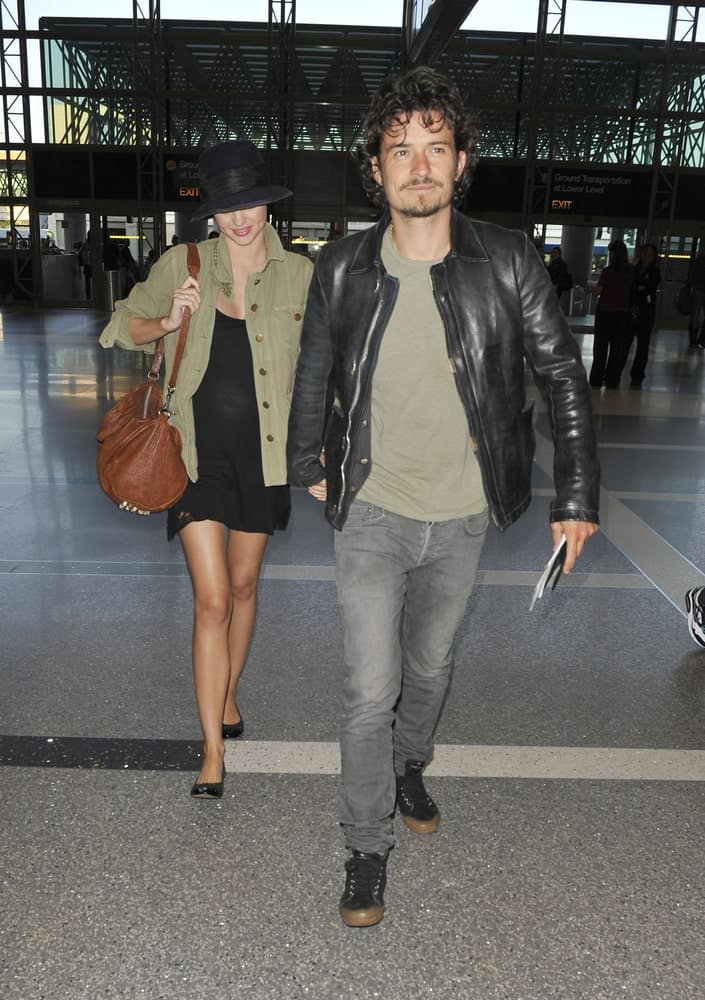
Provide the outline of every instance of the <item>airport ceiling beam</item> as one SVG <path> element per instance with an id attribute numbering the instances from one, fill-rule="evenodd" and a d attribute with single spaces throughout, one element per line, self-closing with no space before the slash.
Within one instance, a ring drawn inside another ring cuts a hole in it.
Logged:
<path id="1" fill-rule="evenodd" d="M 440 57 L 455 33 L 460 28 L 479 0 L 405 0 L 402 35 L 404 42 L 404 61 L 407 65 L 420 64 L 433 65 Z"/>
<path id="2" fill-rule="evenodd" d="M 162 30 L 160 0 L 133 0 L 133 17 L 134 45 L 133 49 L 134 79 L 135 135 L 139 161 L 137 190 L 138 242 L 139 264 L 143 263 L 143 233 L 149 224 L 153 235 L 152 247 L 159 255 L 165 247 L 165 223 L 162 166 L 162 150 L 165 132 L 164 105 L 165 90 Z M 149 176 L 151 191 L 145 192 L 143 179 Z"/>
<path id="3" fill-rule="evenodd" d="M 270 0 L 268 22 L 267 81 L 266 93 L 268 110 L 266 140 L 270 177 L 289 189 L 293 181 L 295 130 L 295 81 L 294 68 L 296 53 L 296 0 Z M 287 199 L 282 205 L 278 205 L 273 212 L 278 232 L 287 249 L 290 243 L 293 225 L 293 199 Z"/>

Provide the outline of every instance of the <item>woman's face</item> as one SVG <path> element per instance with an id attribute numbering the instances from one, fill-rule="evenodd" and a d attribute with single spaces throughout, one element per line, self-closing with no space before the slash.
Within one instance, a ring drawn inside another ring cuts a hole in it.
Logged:
<path id="1" fill-rule="evenodd" d="M 235 245 L 243 248 L 252 246 L 262 237 L 267 215 L 267 205 L 260 205 L 251 208 L 241 209 L 223 213 L 217 213 L 214 217 L 217 225 L 222 234 Z"/>
<path id="2" fill-rule="evenodd" d="M 646 266 L 652 265 L 656 260 L 656 253 L 652 247 L 643 247 L 640 253 L 641 263 Z"/>

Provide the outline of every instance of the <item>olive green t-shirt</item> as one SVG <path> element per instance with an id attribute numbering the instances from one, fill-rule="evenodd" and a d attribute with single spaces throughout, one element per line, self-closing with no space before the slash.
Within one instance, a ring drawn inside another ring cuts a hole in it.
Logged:
<path id="1" fill-rule="evenodd" d="M 372 383 L 371 408 L 371 471 L 357 498 L 407 517 L 425 521 L 442 521 L 479 513 L 487 508 L 479 467 L 472 448 L 467 419 L 450 366 L 443 323 L 434 298 L 430 270 L 435 261 L 415 261 L 399 256 L 387 229 L 382 246 L 382 260 L 387 272 L 399 280 L 399 290 L 394 309 L 383 335 Z"/>

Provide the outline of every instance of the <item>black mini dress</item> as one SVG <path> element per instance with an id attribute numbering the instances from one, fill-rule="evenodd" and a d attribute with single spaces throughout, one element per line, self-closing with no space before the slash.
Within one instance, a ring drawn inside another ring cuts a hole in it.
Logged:
<path id="1" fill-rule="evenodd" d="M 191 521 L 214 520 L 233 530 L 272 534 L 274 530 L 286 528 L 290 512 L 290 493 L 288 485 L 265 487 L 262 468 L 260 428 L 251 352 L 245 322 L 217 311 L 209 362 L 202 381 L 193 398 L 193 405 L 198 461 L 198 480 L 193 484 L 190 480 L 182 498 L 168 511 L 167 532 L 169 540 Z"/>

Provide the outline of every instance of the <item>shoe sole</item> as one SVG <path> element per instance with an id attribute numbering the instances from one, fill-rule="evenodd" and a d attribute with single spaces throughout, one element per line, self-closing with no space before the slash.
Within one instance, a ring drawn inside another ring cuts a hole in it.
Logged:
<path id="1" fill-rule="evenodd" d="M 702 588 L 697 588 L 694 590 L 687 591 L 685 595 L 685 603 L 688 616 L 688 623 L 691 636 L 696 643 L 705 649 L 705 636 L 695 621 L 694 614 L 694 596 L 699 593 Z"/>
<path id="2" fill-rule="evenodd" d="M 427 835 L 436 832 L 440 825 L 441 818 L 439 813 L 430 820 L 419 820 L 401 813 L 402 819 L 404 823 L 411 832 L 421 835 Z"/>
<path id="3" fill-rule="evenodd" d="M 367 909 L 355 910 L 350 910 L 340 906 L 339 913 L 343 923 L 350 927 L 366 927 L 373 926 L 381 922 L 384 915 L 385 910 L 384 906 L 372 907 Z"/>

